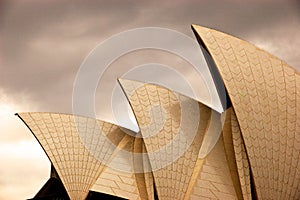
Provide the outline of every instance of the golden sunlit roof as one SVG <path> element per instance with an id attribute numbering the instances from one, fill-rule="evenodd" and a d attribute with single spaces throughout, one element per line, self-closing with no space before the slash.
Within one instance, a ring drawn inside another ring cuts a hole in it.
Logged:
<path id="1" fill-rule="evenodd" d="M 222 108 L 227 109 L 221 114 L 206 105 L 169 88 L 154 84 L 139 82 L 122 78 L 118 79 L 134 114 L 140 131 L 136 133 L 128 132 L 123 128 L 101 120 L 73 115 L 50 113 L 19 113 L 18 115 L 32 132 L 43 148 L 57 172 L 71 199 L 85 199 L 90 191 L 98 192 L 129 199 L 196 199 L 300 199 L 300 79 L 299 73 L 279 59 L 247 42 L 224 33 L 196 25 L 191 25 L 194 31 L 207 62 L 214 81 L 214 88 L 221 100 Z"/>

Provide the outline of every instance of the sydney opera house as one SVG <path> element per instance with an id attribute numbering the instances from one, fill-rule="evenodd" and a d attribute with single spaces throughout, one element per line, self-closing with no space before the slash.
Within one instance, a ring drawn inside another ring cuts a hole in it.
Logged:
<path id="1" fill-rule="evenodd" d="M 218 31 L 196 25 L 191 26 L 199 44 L 206 66 L 212 81 L 209 89 L 216 103 L 209 103 L 202 98 L 192 97 L 185 93 L 168 86 L 133 80 L 122 77 L 118 81 L 134 114 L 139 130 L 135 132 L 119 125 L 93 118 L 70 114 L 46 113 L 18 113 L 17 115 L 28 127 L 42 147 L 51 162 L 52 167 L 49 179 L 33 199 L 69 199 L 73 200 L 94 199 L 202 199 L 300 199 L 300 73 L 281 60 L 245 41 Z"/>

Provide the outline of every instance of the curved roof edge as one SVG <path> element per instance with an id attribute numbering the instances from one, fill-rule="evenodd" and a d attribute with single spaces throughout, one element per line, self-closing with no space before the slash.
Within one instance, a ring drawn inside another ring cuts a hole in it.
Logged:
<path id="1" fill-rule="evenodd" d="M 258 198 L 271 198 L 280 197 L 284 199 L 289 198 L 296 198 L 300 193 L 300 174 L 298 173 L 300 166 L 299 158 L 300 154 L 299 148 L 300 144 L 300 113 L 300 74 L 293 68 L 273 55 L 245 41 L 224 33 L 211 29 L 195 25 L 193 25 L 196 36 L 200 38 L 211 56 L 228 92 L 233 107 L 241 130 L 242 137 L 245 143 L 246 151 L 248 156 Z M 275 179 L 272 177 L 279 177 Z"/>

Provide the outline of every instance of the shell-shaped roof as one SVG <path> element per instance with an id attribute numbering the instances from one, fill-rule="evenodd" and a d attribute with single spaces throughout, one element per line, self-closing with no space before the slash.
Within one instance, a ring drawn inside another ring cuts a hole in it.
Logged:
<path id="1" fill-rule="evenodd" d="M 71 199 L 85 199 L 89 191 L 98 178 L 104 168 L 105 164 L 109 162 L 118 144 L 126 134 L 117 126 L 103 121 L 90 118 L 70 115 L 66 114 L 48 113 L 19 113 L 18 115 L 24 122 L 32 132 L 43 148 L 61 179 Z"/>
<path id="2" fill-rule="evenodd" d="M 210 109 L 194 100 L 181 95 L 161 86 L 128 80 L 120 79 L 121 85 L 132 107 L 141 131 L 147 151 L 152 169 L 158 196 L 161 199 L 184 199 L 187 193 L 198 157 L 204 134 L 206 130 L 207 124 L 200 124 L 200 121 L 209 123 L 205 114 L 210 113 Z"/>
<path id="3" fill-rule="evenodd" d="M 298 72 L 279 59 L 247 42 L 224 33 L 204 27 L 193 25 L 192 27 L 203 51 L 214 82 L 213 87 L 219 93 L 215 97 L 220 99 L 222 106 L 226 111 L 220 114 L 196 100 L 162 86 L 123 79 L 118 80 L 134 113 L 141 132 L 135 134 L 113 124 L 99 120 L 86 117 L 53 113 L 18 113 L 19 117 L 28 127 L 40 143 L 56 170 L 71 200 L 85 199 L 90 190 L 130 199 L 152 199 L 156 196 L 160 199 L 199 199 L 203 198 L 214 199 L 300 199 L 300 76 Z"/>
<path id="4" fill-rule="evenodd" d="M 200 43 L 210 54 L 227 90 L 234 109 L 245 145 L 250 164 L 255 185 L 256 192 L 259 199 L 299 199 L 300 195 L 300 163 L 299 161 L 300 151 L 300 78 L 299 73 L 279 59 L 247 42 L 224 33 L 204 27 L 193 25 L 193 28 Z"/>

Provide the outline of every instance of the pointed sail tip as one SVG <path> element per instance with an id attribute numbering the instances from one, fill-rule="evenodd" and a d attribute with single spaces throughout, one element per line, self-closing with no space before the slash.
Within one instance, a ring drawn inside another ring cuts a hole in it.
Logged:
<path id="1" fill-rule="evenodd" d="M 191 24 L 191 28 L 194 29 L 198 27 L 203 27 L 197 24 L 193 24 L 195 23 Z"/>
<path id="2" fill-rule="evenodd" d="M 201 28 L 203 27 L 197 24 L 191 24 L 191 28 L 194 33 L 197 29 Z"/>
<path id="3" fill-rule="evenodd" d="M 126 79 L 121 78 L 117 78 L 117 81 L 121 88 L 124 89 L 124 84 L 125 84 L 129 81 L 131 81 Z"/>
<path id="4" fill-rule="evenodd" d="M 123 78 L 119 78 L 118 76 L 117 81 L 120 82 L 118 83 L 123 82 L 124 79 Z"/>

